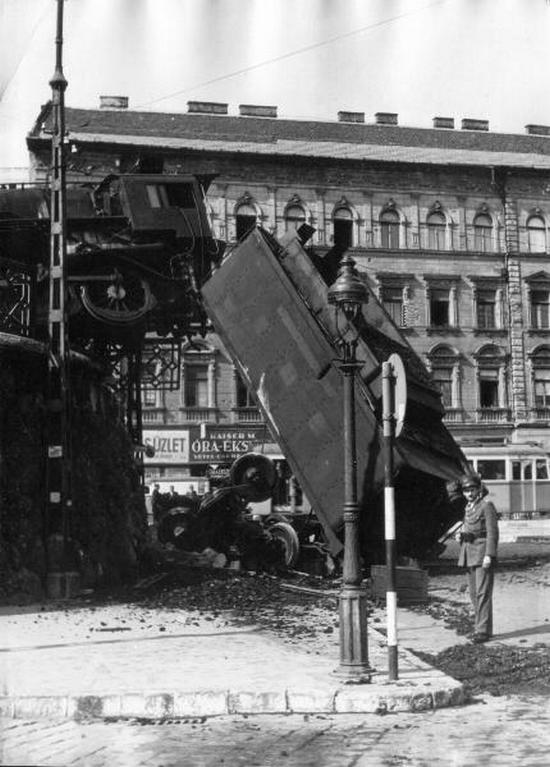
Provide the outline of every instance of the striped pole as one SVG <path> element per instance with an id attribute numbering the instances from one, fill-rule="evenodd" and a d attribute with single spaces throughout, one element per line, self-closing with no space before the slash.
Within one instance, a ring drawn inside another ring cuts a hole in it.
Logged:
<path id="1" fill-rule="evenodd" d="M 383 434 L 385 491 L 384 495 L 385 505 L 385 536 L 387 573 L 386 596 L 388 660 L 389 680 L 398 680 L 397 606 L 395 555 L 396 532 L 395 515 L 395 498 L 393 480 L 393 451 L 395 420 L 394 414 L 395 404 L 395 379 L 393 367 L 391 362 L 384 362 L 382 366 Z"/>

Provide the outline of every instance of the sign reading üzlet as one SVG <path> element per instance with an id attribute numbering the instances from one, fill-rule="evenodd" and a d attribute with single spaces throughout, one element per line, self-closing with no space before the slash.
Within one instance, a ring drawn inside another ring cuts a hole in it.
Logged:
<path id="1" fill-rule="evenodd" d="M 190 445 L 189 430 L 177 429 L 179 430 L 145 430 L 143 434 L 144 445 L 151 445 L 155 451 L 154 457 L 150 458 L 145 458 L 144 462 L 148 465 L 153 464 L 164 464 L 168 463 L 177 464 L 188 463 L 190 458 Z"/>

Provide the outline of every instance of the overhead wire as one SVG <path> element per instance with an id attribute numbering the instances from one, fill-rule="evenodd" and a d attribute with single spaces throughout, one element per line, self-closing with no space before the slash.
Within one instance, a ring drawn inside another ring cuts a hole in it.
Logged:
<path id="1" fill-rule="evenodd" d="M 135 106 L 136 110 L 174 98 L 188 92 L 220 82 L 293 57 L 330 45 L 341 40 L 350 38 L 381 27 L 441 4 L 450 2 L 453 0 L 435 0 L 421 7 L 365 26 L 294 50 L 280 55 L 216 77 L 142 103 Z"/>

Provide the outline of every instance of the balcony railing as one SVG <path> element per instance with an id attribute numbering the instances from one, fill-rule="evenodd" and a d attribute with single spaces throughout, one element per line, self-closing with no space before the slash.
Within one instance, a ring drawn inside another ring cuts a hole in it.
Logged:
<path id="1" fill-rule="evenodd" d="M 492 407 L 488 407 L 486 408 L 481 408 L 476 410 L 476 421 L 479 423 L 506 423 L 510 421 L 510 408 Z"/>
<path id="2" fill-rule="evenodd" d="M 530 420 L 535 421 L 550 421 L 550 407 L 536 407 L 531 409 L 530 414 Z"/>
<path id="3" fill-rule="evenodd" d="M 462 408 L 447 408 L 445 412 L 444 419 L 444 423 L 462 423 L 464 420 L 464 412 Z"/>
<path id="4" fill-rule="evenodd" d="M 142 413 L 142 424 L 163 424 L 165 421 L 165 408 L 159 409 L 151 409 L 143 408 Z"/>
<path id="5" fill-rule="evenodd" d="M 262 423 L 264 419 L 258 408 L 252 407 L 244 407 L 242 408 L 235 408 L 233 411 L 233 422 L 238 423 Z"/>
<path id="6" fill-rule="evenodd" d="M 217 423 L 218 417 L 218 410 L 214 408 L 184 407 L 179 410 L 181 411 L 183 420 L 188 422 L 199 423 L 206 422 Z"/>

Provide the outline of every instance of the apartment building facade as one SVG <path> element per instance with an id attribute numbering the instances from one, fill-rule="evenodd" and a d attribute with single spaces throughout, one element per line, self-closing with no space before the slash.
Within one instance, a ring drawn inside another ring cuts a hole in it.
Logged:
<path id="1" fill-rule="evenodd" d="M 339 112 L 335 121 L 317 122 L 278 119 L 276 106 L 241 105 L 237 115 L 230 115 L 228 104 L 189 102 L 186 114 L 138 113 L 109 100 L 109 108 L 67 111 L 69 153 L 68 180 L 89 180 L 91 187 L 109 173 L 132 172 L 193 173 L 211 180 L 206 200 L 214 235 L 232 246 L 255 224 L 278 236 L 307 222 L 315 231 L 309 243 L 317 257 L 328 263 L 349 249 L 362 275 L 438 383 L 446 409 L 445 422 L 458 441 L 511 442 L 535 441 L 550 450 L 550 127 L 527 125 L 525 135 L 493 134 L 485 120 L 463 120 L 459 129 L 451 118 L 435 117 L 431 128 L 401 127 L 395 114 L 377 113 L 369 125 L 363 113 Z M 184 352 L 180 389 L 176 392 L 145 391 L 144 420 L 146 427 L 189 429 L 191 445 L 196 428 L 205 440 L 209 430 L 227 427 L 225 434 L 257 434 L 257 445 L 267 438 L 260 415 L 217 337 L 213 334 Z M 46 104 L 28 138 L 35 180 L 45 180 L 48 173 L 49 108 Z"/>

